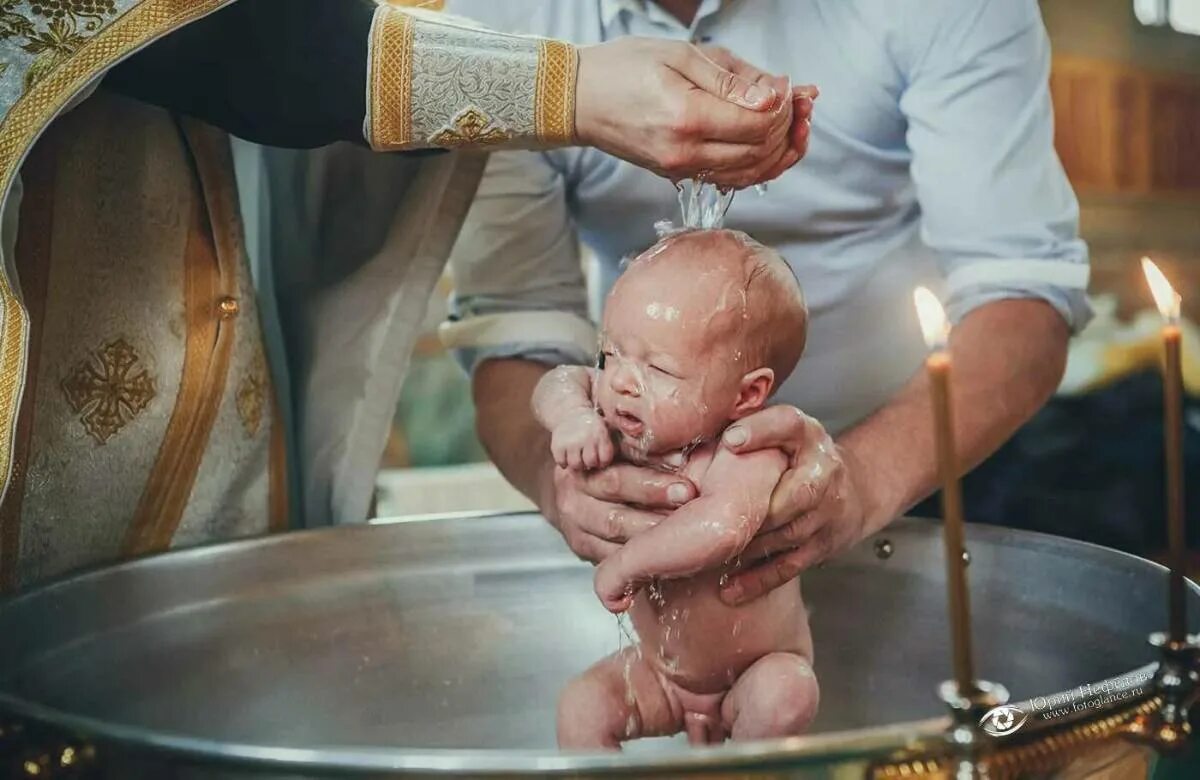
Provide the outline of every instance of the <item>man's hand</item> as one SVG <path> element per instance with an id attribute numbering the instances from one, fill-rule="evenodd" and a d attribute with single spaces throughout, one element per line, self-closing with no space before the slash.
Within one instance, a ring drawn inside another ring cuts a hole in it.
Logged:
<path id="1" fill-rule="evenodd" d="M 819 422 L 794 407 L 780 405 L 764 409 L 727 428 L 721 444 L 734 452 L 747 452 L 776 447 L 787 455 L 788 465 L 772 494 L 769 512 L 762 531 L 742 552 L 743 567 L 721 590 L 721 599 L 733 605 L 749 601 L 794 578 L 804 569 L 821 562 L 860 541 L 865 531 L 865 495 L 855 465 L 847 452 L 837 446 Z"/>
<path id="2" fill-rule="evenodd" d="M 576 101 L 576 130 L 579 140 L 677 181 L 697 175 L 722 186 L 745 187 L 775 178 L 797 162 L 806 149 L 815 88 L 791 89 L 786 79 L 774 78 L 748 65 L 725 50 L 713 47 L 704 50 L 690 44 L 656 39 L 630 37 L 580 49 Z"/>
<path id="3" fill-rule="evenodd" d="M 748 546 L 742 557 L 753 567 L 732 578 L 720 596 L 729 603 L 741 603 L 782 584 L 806 568 L 835 555 L 882 528 L 937 487 L 938 475 L 928 377 L 920 370 L 889 403 L 832 442 L 820 424 L 790 406 L 773 407 L 749 416 L 727 429 L 724 444 L 738 453 L 774 446 L 789 454 L 790 465 L 773 493 L 766 531 Z M 956 374 L 954 386 L 955 434 L 961 470 L 969 470 L 993 452 L 1047 401 L 1063 377 L 1069 331 L 1060 314 L 1045 301 L 1014 299 L 992 302 L 969 313 L 952 332 L 949 346 Z M 774 554 L 766 563 L 755 565 L 755 558 Z"/>
<path id="4" fill-rule="evenodd" d="M 654 526 L 668 513 L 698 495 L 695 486 L 684 477 L 626 464 L 616 464 L 598 471 L 582 472 L 556 468 L 538 503 L 543 513 L 557 527 L 569 546 L 580 558 L 596 563 L 601 562 L 619 549 L 628 539 Z"/>

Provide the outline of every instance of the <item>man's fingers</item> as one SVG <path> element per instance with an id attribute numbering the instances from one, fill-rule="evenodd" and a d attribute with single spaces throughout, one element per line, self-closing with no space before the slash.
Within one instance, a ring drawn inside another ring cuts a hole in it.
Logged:
<path id="1" fill-rule="evenodd" d="M 691 500 L 696 494 L 695 486 L 685 478 L 651 469 L 622 464 L 610 466 L 602 470 L 581 476 L 578 486 L 582 492 L 596 499 L 611 503 L 632 504 L 652 508 L 674 508 Z"/>
<path id="2" fill-rule="evenodd" d="M 568 544 L 573 552 L 581 559 L 593 563 L 600 563 L 619 550 L 621 545 L 590 534 L 581 533 L 568 540 Z"/>
<path id="3" fill-rule="evenodd" d="M 780 122 L 772 128 L 768 137 L 758 145 L 742 147 L 743 153 L 729 165 L 713 165 L 713 179 L 729 186 L 744 187 L 771 178 L 770 174 L 780 166 L 780 162 L 793 152 L 792 129 L 786 117 L 782 117 Z"/>
<path id="4" fill-rule="evenodd" d="M 806 147 L 799 149 L 792 148 L 788 150 L 762 178 L 763 181 L 772 181 L 776 179 L 800 161 L 806 151 Z"/>
<path id="5" fill-rule="evenodd" d="M 746 452 L 769 448 L 779 448 L 792 455 L 803 449 L 816 437 L 826 438 L 826 434 L 818 423 L 792 406 L 780 405 L 767 408 L 742 419 L 725 430 L 722 439 L 723 445 L 736 452 Z"/>
<path id="6" fill-rule="evenodd" d="M 780 555 L 752 568 L 733 575 L 721 589 L 719 594 L 722 601 L 731 606 L 738 606 L 761 596 L 790 581 L 817 560 L 820 550 L 814 547 L 802 547 L 788 553 Z"/>
<path id="7" fill-rule="evenodd" d="M 817 85 L 811 84 L 799 85 L 793 87 L 792 92 L 794 98 L 800 97 L 815 100 L 820 96 L 820 91 Z"/>
<path id="8" fill-rule="evenodd" d="M 695 85 L 715 97 L 754 111 L 770 110 L 777 105 L 781 97 L 773 87 L 756 82 L 758 72 L 751 71 L 751 79 L 743 76 L 713 60 L 697 47 L 689 46 L 673 64 L 674 68 Z M 724 55 L 718 55 L 724 62 L 732 64 L 737 58 L 725 51 Z M 735 68 L 746 74 L 747 70 L 739 64 Z"/>
<path id="9" fill-rule="evenodd" d="M 822 504 L 831 485 L 834 475 L 831 469 L 806 468 L 802 467 L 785 471 L 772 493 L 767 522 L 789 521 L 785 527 L 804 521 L 812 522 L 809 518 L 810 513 Z"/>
<path id="10" fill-rule="evenodd" d="M 696 47 L 703 55 L 719 66 L 749 81 L 758 83 L 767 80 L 769 84 L 775 77 L 735 55 L 727 48 L 711 44 L 703 44 Z"/>
<path id="11" fill-rule="evenodd" d="M 655 526 L 663 518 L 659 515 L 621 505 L 596 502 L 587 509 L 588 517 L 579 519 L 579 524 L 584 532 L 608 542 L 622 544 L 631 538 Z"/>
<path id="12" fill-rule="evenodd" d="M 743 564 L 742 569 L 750 569 L 765 560 L 782 552 L 789 552 L 809 542 L 817 532 L 821 530 L 826 521 L 823 513 L 809 512 L 773 530 L 760 534 L 749 543 L 739 556 Z"/>
<path id="13" fill-rule="evenodd" d="M 739 176 L 743 171 L 748 172 L 761 160 L 763 153 L 762 147 L 758 145 L 735 143 L 720 141 L 708 141 L 697 144 L 695 157 L 704 167 L 707 179 L 723 184 L 728 184 L 727 178 Z"/>

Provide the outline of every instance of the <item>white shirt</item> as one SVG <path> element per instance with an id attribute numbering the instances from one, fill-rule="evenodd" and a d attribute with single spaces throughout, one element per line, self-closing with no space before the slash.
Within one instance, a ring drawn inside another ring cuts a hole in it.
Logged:
<path id="1" fill-rule="evenodd" d="M 1053 119 L 1048 87 L 1049 45 L 1036 0 L 704 0 L 691 27 L 686 27 L 652 3 L 624 0 L 451 0 L 447 9 L 497 28 L 592 44 L 629 34 L 721 44 L 768 71 L 819 86 L 808 156 L 760 196 L 751 190 L 736 195 L 725 222 L 778 249 L 797 272 L 811 309 L 806 356 L 774 397 L 811 413 L 836 433 L 883 405 L 913 375 L 925 353 L 913 310 L 912 289 L 922 283 L 941 291 L 953 319 L 999 298 L 1036 298 L 1050 301 L 1075 330 L 1087 322 L 1088 251 L 1078 236 L 1078 205 L 1053 148 Z M 552 362 L 589 362 L 596 346 L 576 244 L 581 238 L 600 261 L 600 288 L 605 291 L 619 272 L 620 261 L 653 243 L 656 220 L 680 220 L 675 188 L 666 180 L 591 148 L 545 152 L 495 152 L 452 257 L 457 295 L 447 341 L 470 367 L 489 357 L 518 356 Z"/>

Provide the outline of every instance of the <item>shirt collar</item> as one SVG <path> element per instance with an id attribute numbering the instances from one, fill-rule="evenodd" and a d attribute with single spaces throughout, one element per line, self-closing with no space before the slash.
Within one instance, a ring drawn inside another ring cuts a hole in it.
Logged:
<path id="1" fill-rule="evenodd" d="M 654 21 L 677 24 L 673 17 L 654 4 L 652 0 L 599 0 L 601 22 L 606 32 L 612 29 L 619 19 L 622 11 L 627 11 L 631 14 L 641 16 Z M 701 0 L 693 25 L 708 16 L 718 13 L 730 0 Z"/>

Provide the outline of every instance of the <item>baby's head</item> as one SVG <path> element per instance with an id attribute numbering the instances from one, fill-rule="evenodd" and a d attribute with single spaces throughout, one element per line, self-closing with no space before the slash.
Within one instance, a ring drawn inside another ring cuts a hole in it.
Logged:
<path id="1" fill-rule="evenodd" d="M 776 387 L 790 375 L 804 350 L 808 315 L 799 283 L 784 258 L 743 233 L 729 230 L 687 230 L 668 235 L 632 261 L 613 289 L 606 304 L 601 345 L 604 364 L 595 398 L 607 421 L 633 449 L 649 454 L 667 453 L 718 435 L 729 423 L 762 408 Z"/>

